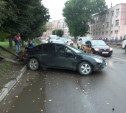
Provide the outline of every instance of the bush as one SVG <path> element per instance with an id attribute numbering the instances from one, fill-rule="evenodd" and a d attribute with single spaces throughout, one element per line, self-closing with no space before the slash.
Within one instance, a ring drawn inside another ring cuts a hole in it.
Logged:
<path id="1" fill-rule="evenodd" d="M 60 37 L 62 37 L 64 35 L 64 31 L 61 29 L 56 29 L 58 30 L 53 30 L 52 33 L 52 35 L 56 35 Z"/>
<path id="2" fill-rule="evenodd" d="M 8 33 L 4 32 L 0 32 L 0 41 L 4 41 L 11 35 Z"/>

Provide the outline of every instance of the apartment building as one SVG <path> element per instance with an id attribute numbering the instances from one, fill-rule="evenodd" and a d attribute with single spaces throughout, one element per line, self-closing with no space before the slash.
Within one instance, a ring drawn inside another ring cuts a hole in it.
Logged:
<path id="1" fill-rule="evenodd" d="M 94 21 L 89 24 L 90 27 L 88 36 L 93 38 L 96 39 L 102 39 L 107 38 L 109 40 L 113 39 L 114 40 L 122 40 L 124 36 L 126 33 L 126 4 L 124 3 L 120 3 L 122 4 L 119 4 L 98 14 L 95 14 L 92 16 Z"/>
<path id="2" fill-rule="evenodd" d="M 47 31 L 43 33 L 43 37 L 49 37 L 47 36 L 52 35 L 52 31 L 58 29 L 62 29 L 64 32 L 64 36 L 69 36 L 69 30 L 66 23 L 65 24 L 65 19 L 64 18 L 62 19 L 57 20 L 50 22 L 49 21 L 46 25 L 47 29 Z"/>

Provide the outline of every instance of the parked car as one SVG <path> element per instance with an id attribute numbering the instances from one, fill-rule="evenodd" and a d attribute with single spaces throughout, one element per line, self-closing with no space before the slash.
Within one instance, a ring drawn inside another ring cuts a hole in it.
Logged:
<path id="1" fill-rule="evenodd" d="M 57 35 L 51 35 L 48 37 L 48 41 L 49 43 L 53 40 L 55 40 L 59 38 Z"/>
<path id="2" fill-rule="evenodd" d="M 77 45 L 78 49 L 82 49 L 82 45 L 84 45 L 87 40 L 92 40 L 92 38 L 90 37 L 79 37 L 77 41 Z"/>
<path id="3" fill-rule="evenodd" d="M 47 43 L 49 42 L 45 39 L 43 39 L 42 38 L 41 43 Z"/>
<path id="4" fill-rule="evenodd" d="M 67 38 L 60 38 L 60 40 L 62 40 L 67 44 L 65 45 L 73 46 L 73 41 L 71 39 Z"/>
<path id="5" fill-rule="evenodd" d="M 81 75 L 88 75 L 92 73 L 93 71 L 97 71 L 103 69 L 106 65 L 106 59 L 100 56 L 95 55 L 91 54 L 84 53 L 84 52 L 76 48 L 69 46 L 61 44 L 53 43 L 46 43 L 48 44 L 43 44 L 36 46 L 37 47 L 27 49 L 27 51 L 25 51 L 25 57 L 27 57 L 29 59 L 28 66 L 31 70 L 36 70 L 40 67 L 45 68 L 53 68 L 64 69 L 75 70 L 73 71 L 78 70 Z"/>
<path id="6" fill-rule="evenodd" d="M 56 40 L 57 39 L 51 40 L 50 44 L 51 43 L 57 43 L 61 44 L 65 44 L 67 43 L 63 40 L 58 39 Z"/>
<path id="7" fill-rule="evenodd" d="M 103 40 L 89 40 L 91 41 L 86 41 L 82 48 L 84 52 L 95 54 L 103 56 L 111 56 L 113 52 L 113 49 L 106 44 Z"/>
<path id="8" fill-rule="evenodd" d="M 125 49 L 125 54 L 126 52 L 126 35 L 125 35 L 122 42 L 122 48 Z"/>

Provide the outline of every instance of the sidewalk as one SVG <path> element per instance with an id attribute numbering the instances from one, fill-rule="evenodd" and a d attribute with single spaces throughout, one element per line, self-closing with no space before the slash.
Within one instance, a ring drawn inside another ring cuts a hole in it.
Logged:
<path id="1" fill-rule="evenodd" d="M 14 64 L 11 63 L 11 69 L 7 70 L 6 71 L 1 77 L 0 75 L 0 103 L 2 101 L 7 94 L 11 89 L 17 82 L 21 77 L 25 71 L 26 70 L 26 66 Z M 0 59 L 0 65 L 5 65 L 5 63 L 9 63 L 10 62 L 6 62 Z"/>
<path id="2" fill-rule="evenodd" d="M 116 43 L 112 43 L 108 42 L 107 44 L 110 46 L 121 48 L 122 48 L 122 43 L 120 42 Z"/>

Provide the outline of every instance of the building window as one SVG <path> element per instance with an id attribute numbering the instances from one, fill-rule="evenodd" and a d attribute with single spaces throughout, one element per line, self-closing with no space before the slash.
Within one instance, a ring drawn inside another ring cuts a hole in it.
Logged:
<path id="1" fill-rule="evenodd" d="M 112 13 L 112 18 L 114 15 L 114 11 L 110 12 Z"/>
<path id="2" fill-rule="evenodd" d="M 116 16 L 119 16 L 119 9 L 116 9 Z"/>
<path id="3" fill-rule="evenodd" d="M 109 18 L 109 13 L 107 11 L 106 16 L 106 18 Z"/>
<path id="4" fill-rule="evenodd" d="M 109 22 L 106 22 L 105 24 L 105 28 L 108 28 L 109 26 Z"/>
<path id="5" fill-rule="evenodd" d="M 111 35 L 113 32 L 114 31 L 111 31 Z"/>
<path id="6" fill-rule="evenodd" d="M 118 30 L 115 30 L 115 34 L 118 34 Z"/>
<path id="7" fill-rule="evenodd" d="M 102 32 L 102 35 L 104 35 L 104 32 Z"/>
<path id="8" fill-rule="evenodd" d="M 108 34 L 108 31 L 106 31 L 106 34 Z"/>
<path id="9" fill-rule="evenodd" d="M 103 22 L 102 28 L 104 28 L 104 24 Z"/>
<path id="10" fill-rule="evenodd" d="M 114 24 L 114 20 L 112 20 L 111 22 L 111 26 L 112 28 Z"/>
<path id="11" fill-rule="evenodd" d="M 119 24 L 119 20 L 115 20 L 115 26 L 118 26 Z"/>

